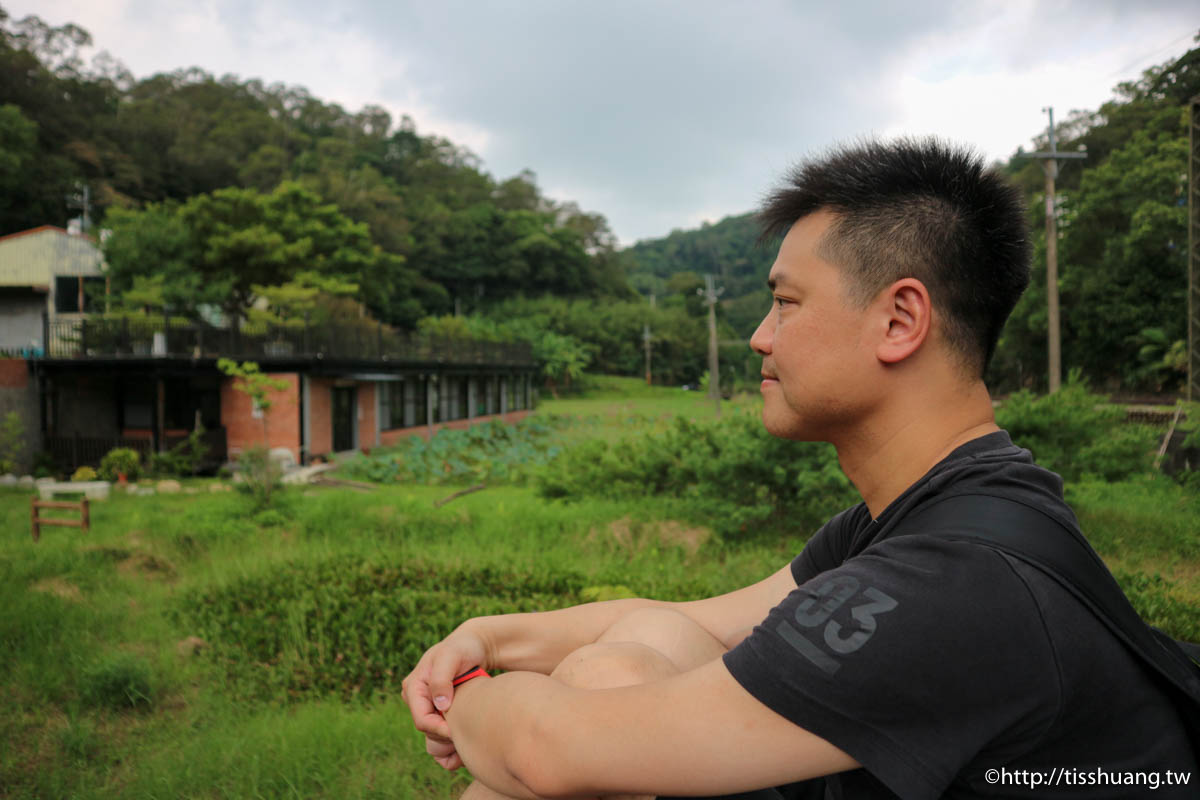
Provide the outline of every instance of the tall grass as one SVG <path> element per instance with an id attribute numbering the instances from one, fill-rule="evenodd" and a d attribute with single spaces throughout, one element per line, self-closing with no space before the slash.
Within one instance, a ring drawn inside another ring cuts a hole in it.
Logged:
<path id="1" fill-rule="evenodd" d="M 630 593 L 672 600 L 708 596 L 745 585 L 777 570 L 802 548 L 813 524 L 774 526 L 774 536 L 725 541 L 662 498 L 583 496 L 569 503 L 540 499 L 533 488 L 499 484 L 434 507 L 462 486 L 408 484 L 384 485 L 370 492 L 312 487 L 286 490 L 268 512 L 255 513 L 250 498 L 237 493 L 139 497 L 120 495 L 93 505 L 91 533 L 52 527 L 34 544 L 28 532 L 29 495 L 0 488 L 0 797 L 155 798 L 198 797 L 449 798 L 460 793 L 468 778 L 443 772 L 428 759 L 394 688 L 406 663 L 471 607 L 504 610 L 530 601 L 551 605 Z M 1139 477 L 1120 483 L 1085 480 L 1069 484 L 1070 497 L 1087 531 L 1146 616 L 1167 624 L 1200 618 L 1200 499 L 1167 480 Z M 573 418 L 562 442 L 668 431 L 675 416 L 703 422 L 712 407 L 698 394 L 626 381 L 604 382 L 593 394 L 546 403 L 547 410 Z"/>

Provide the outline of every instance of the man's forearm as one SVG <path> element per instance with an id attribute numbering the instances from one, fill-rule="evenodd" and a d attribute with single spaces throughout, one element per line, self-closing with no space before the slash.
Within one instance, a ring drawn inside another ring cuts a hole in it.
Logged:
<path id="1" fill-rule="evenodd" d="M 547 675 L 568 655 L 581 647 L 593 643 L 616 622 L 629 613 L 641 608 L 672 606 L 666 602 L 644 599 L 622 599 L 587 604 L 548 612 L 511 614 L 474 618 L 463 623 L 463 628 L 471 630 L 484 641 L 493 668 L 507 670 L 523 670 Z"/>

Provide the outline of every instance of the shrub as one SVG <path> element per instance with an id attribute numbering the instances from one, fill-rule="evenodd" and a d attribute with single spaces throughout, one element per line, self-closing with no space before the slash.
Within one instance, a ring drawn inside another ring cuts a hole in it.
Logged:
<path id="1" fill-rule="evenodd" d="M 627 438 L 613 445 L 591 440 L 562 453 L 539 475 L 538 488 L 543 497 L 569 499 L 591 495 L 618 499 L 643 496 L 664 496 L 687 501 L 683 511 L 726 535 L 739 536 L 760 529 L 765 523 L 776 522 L 792 526 L 820 521 L 858 498 L 839 466 L 830 445 L 785 441 L 769 434 L 755 413 L 738 413 L 714 422 L 698 423 L 679 417 L 664 433 Z"/>
<path id="2" fill-rule="evenodd" d="M 238 457 L 237 462 L 242 480 L 239 488 L 252 496 L 256 509 L 261 511 L 269 507 L 276 491 L 282 487 L 282 469 L 279 464 L 270 458 L 268 450 L 261 445 L 244 449 Z"/>
<path id="3" fill-rule="evenodd" d="M 14 472 L 17 468 L 18 460 L 24 448 L 24 427 L 22 419 L 14 410 L 5 415 L 0 425 L 0 474 L 6 474 Z"/>
<path id="4" fill-rule="evenodd" d="M 1093 393 L 1073 374 L 1066 384 L 1055 394 L 1036 396 L 1027 390 L 1011 395 L 997 412 L 997 422 L 1010 433 L 1015 443 L 1030 450 L 1039 464 L 1058 473 L 1071 482 L 1089 474 L 1113 482 L 1150 469 L 1156 436 L 1151 428 L 1125 423 L 1125 410 L 1107 403 L 1107 398 Z"/>
<path id="5" fill-rule="evenodd" d="M 414 436 L 387 452 L 366 456 L 356 455 L 339 468 L 343 473 L 355 478 L 383 483 L 412 482 L 430 483 L 483 481 L 491 483 L 522 483 L 532 474 L 533 468 L 552 460 L 561 450 L 554 433 L 567 423 L 562 417 L 528 417 L 514 426 L 494 420 L 463 430 L 441 429 L 430 441 Z"/>
<path id="6" fill-rule="evenodd" d="M 81 677 L 80 688 L 81 699 L 90 706 L 119 710 L 146 708 L 152 706 L 153 690 L 150 668 L 143 659 L 129 653 L 116 653 L 104 657 L 85 668 Z"/>
<path id="7" fill-rule="evenodd" d="M 447 570 L 410 561 L 395 565 L 377 565 L 349 555 L 310 564 L 286 564 L 261 575 L 241 578 L 219 588 L 186 594 L 176 612 L 186 626 L 212 645 L 211 654 L 245 695 L 262 699 L 297 700 L 324 695 L 365 698 L 399 691 L 400 683 L 426 649 L 445 636 L 464 619 L 480 615 L 559 608 L 580 602 L 581 579 L 578 575 L 540 570 L 502 572 L 488 568 Z"/>
<path id="8" fill-rule="evenodd" d="M 127 479 L 136 480 L 140 470 L 140 456 L 138 452 L 130 448 L 114 448 L 107 453 L 100 462 L 99 473 L 103 479 L 111 481 L 117 480 L 120 474 L 124 474 Z"/>
<path id="9" fill-rule="evenodd" d="M 198 425 L 184 440 L 178 443 L 167 452 L 150 454 L 147 466 L 149 472 L 155 476 L 188 477 L 196 475 L 208 453 L 208 447 L 203 441 L 204 428 Z"/>
<path id="10" fill-rule="evenodd" d="M 76 482 L 81 482 L 94 481 L 98 478 L 96 470 L 89 466 L 85 466 L 78 467 L 71 477 L 71 481 Z"/>

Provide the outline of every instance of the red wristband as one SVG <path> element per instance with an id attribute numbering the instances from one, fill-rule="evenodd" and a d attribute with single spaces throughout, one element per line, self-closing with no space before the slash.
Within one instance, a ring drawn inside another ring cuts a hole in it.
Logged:
<path id="1" fill-rule="evenodd" d="M 452 681 L 452 686 L 455 687 L 472 679 L 479 677 L 490 677 L 487 671 L 481 667 L 477 666 L 456 677 Z"/>

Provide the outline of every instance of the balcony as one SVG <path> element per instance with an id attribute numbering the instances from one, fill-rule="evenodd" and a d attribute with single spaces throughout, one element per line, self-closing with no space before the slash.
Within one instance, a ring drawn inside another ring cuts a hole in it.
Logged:
<path id="1" fill-rule="evenodd" d="M 350 324 L 245 327 L 239 330 L 171 319 L 90 318 L 43 320 L 45 351 L 38 358 L 49 361 L 112 359 L 126 360 L 169 359 L 209 360 L 221 357 L 270 363 L 324 360 L 413 364 L 474 365 L 528 367 L 534 364 L 529 344 L 461 339 L 443 339 L 397 331 L 384 324 L 367 320 Z"/>

